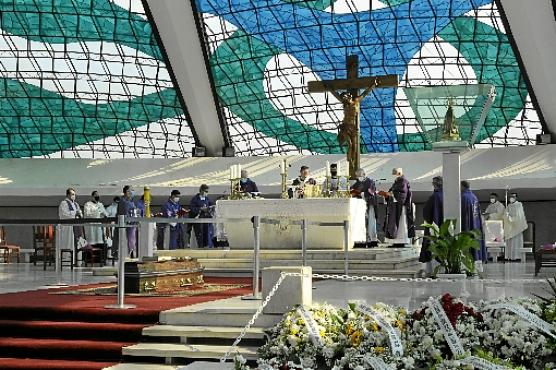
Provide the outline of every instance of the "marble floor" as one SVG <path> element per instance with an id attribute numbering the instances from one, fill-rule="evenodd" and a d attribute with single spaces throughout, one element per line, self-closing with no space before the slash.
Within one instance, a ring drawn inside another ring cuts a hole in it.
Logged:
<path id="1" fill-rule="evenodd" d="M 546 290 L 549 286 L 546 281 L 547 278 L 556 276 L 556 269 L 547 269 L 541 272 L 537 278 L 534 277 L 534 265 L 532 261 L 525 263 L 507 263 L 489 264 L 485 266 L 485 275 L 484 280 L 470 279 L 464 282 L 435 281 L 431 282 L 365 282 L 319 281 L 314 284 L 313 297 L 314 302 L 323 303 L 328 303 L 338 306 L 344 306 L 349 300 L 364 300 L 371 304 L 378 302 L 402 306 L 410 309 L 414 309 L 431 296 L 436 296 L 448 293 L 462 297 L 469 301 L 489 300 L 514 297 L 527 297 L 534 298 L 533 294 L 547 295 Z"/>
<path id="2" fill-rule="evenodd" d="M 8 264 L 2 263 L 0 266 L 0 293 L 7 293 L 32 290 L 53 288 L 50 284 L 58 284 L 58 278 L 53 267 L 48 267 L 44 272 L 42 265 L 33 266 L 31 263 L 12 263 Z M 116 278 L 112 276 L 93 276 L 91 268 L 76 268 L 72 271 L 66 267 L 62 272 L 60 282 L 66 285 L 76 285 L 89 284 L 103 282 L 115 282 Z"/>

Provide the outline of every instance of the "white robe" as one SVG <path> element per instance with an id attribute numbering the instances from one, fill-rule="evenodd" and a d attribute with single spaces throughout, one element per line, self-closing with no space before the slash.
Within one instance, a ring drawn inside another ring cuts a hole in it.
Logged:
<path id="1" fill-rule="evenodd" d="M 59 219 L 75 219 L 77 215 L 81 215 L 81 211 L 78 203 L 72 201 L 66 198 L 60 203 L 59 208 Z M 62 225 L 60 229 L 60 249 L 69 249 L 74 250 L 74 234 L 72 225 Z M 73 209 L 70 209 L 70 205 L 67 203 L 71 204 Z"/>
<path id="2" fill-rule="evenodd" d="M 85 218 L 101 218 L 108 215 L 102 203 L 90 201 L 85 203 L 83 211 Z M 104 228 L 99 226 L 85 226 L 85 237 L 88 242 L 93 245 L 98 244 L 104 244 Z"/>
<path id="3" fill-rule="evenodd" d="M 488 220 L 503 220 L 504 218 L 505 212 L 505 208 L 504 206 L 501 202 L 497 201 L 494 203 L 489 204 L 485 211 L 487 221 Z"/>
<path id="4" fill-rule="evenodd" d="M 505 258 L 514 260 L 521 258 L 523 246 L 523 233 L 528 227 L 523 207 L 521 202 L 516 201 L 516 202 L 508 204 L 507 211 L 504 221 L 504 228 L 506 243 Z"/>

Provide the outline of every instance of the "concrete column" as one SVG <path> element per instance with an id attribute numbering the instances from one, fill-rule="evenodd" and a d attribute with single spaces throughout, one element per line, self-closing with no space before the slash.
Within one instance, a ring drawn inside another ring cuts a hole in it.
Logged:
<path id="1" fill-rule="evenodd" d="M 457 219 L 456 228 L 456 232 L 461 232 L 461 198 L 460 183 L 461 179 L 460 168 L 460 152 L 442 152 L 443 160 L 443 189 L 444 219 Z"/>

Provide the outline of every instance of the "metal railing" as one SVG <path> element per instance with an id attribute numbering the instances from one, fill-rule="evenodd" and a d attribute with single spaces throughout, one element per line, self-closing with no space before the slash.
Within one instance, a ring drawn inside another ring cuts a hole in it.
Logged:
<path id="1" fill-rule="evenodd" d="M 135 308 L 135 305 L 125 305 L 125 257 L 127 253 L 127 235 L 123 230 L 132 227 L 141 227 L 141 225 L 154 223 L 163 224 L 193 224 L 242 223 L 246 222 L 246 218 L 165 218 L 159 217 L 147 218 L 122 216 L 116 218 L 88 219 L 64 219 L 22 220 L 0 219 L 0 225 L 19 226 L 31 225 L 38 226 L 56 225 L 55 266 L 58 285 L 63 285 L 61 279 L 61 236 L 62 226 L 92 226 L 112 228 L 118 229 L 118 260 L 117 273 L 118 277 L 117 290 L 117 304 L 105 306 L 106 308 L 123 309 Z M 307 255 L 308 243 L 307 238 L 309 226 L 328 227 L 343 227 L 344 274 L 349 276 L 349 221 L 337 222 L 326 222 L 310 221 L 306 219 L 289 221 L 289 225 L 300 225 L 301 237 L 301 261 L 303 266 L 307 266 Z M 249 299 L 261 299 L 260 284 L 260 272 L 261 260 L 260 256 L 261 242 L 261 224 L 282 224 L 278 218 L 263 218 L 254 215 L 251 219 L 253 227 L 254 244 L 253 249 L 253 292 Z M 164 245 L 167 245 L 167 235 L 165 235 Z"/>

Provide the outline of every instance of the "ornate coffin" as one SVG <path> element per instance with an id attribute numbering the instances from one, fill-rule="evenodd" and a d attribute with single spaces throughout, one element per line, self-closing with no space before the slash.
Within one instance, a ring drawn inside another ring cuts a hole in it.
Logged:
<path id="1" fill-rule="evenodd" d="M 203 284 L 203 268 L 199 262 L 193 258 L 185 258 L 166 261 L 140 262 L 125 262 L 125 293 L 146 293 L 156 291 L 173 291 L 181 289 L 186 289 L 190 287 Z"/>

